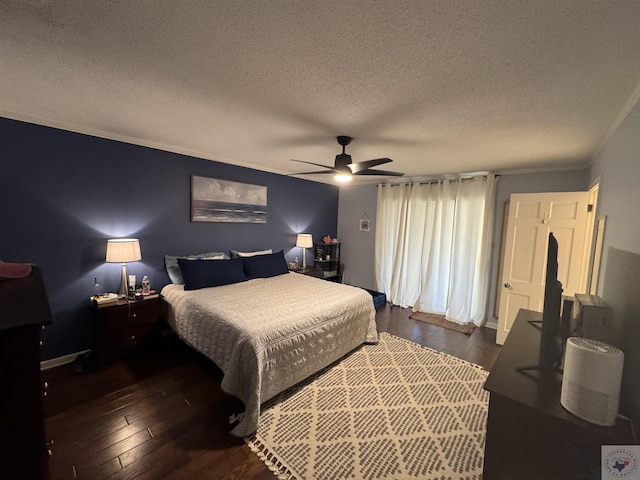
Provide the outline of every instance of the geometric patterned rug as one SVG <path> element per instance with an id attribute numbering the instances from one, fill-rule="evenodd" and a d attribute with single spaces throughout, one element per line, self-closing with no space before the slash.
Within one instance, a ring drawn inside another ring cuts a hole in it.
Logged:
<path id="1" fill-rule="evenodd" d="M 381 331 L 378 345 L 365 345 L 301 384 L 280 394 L 263 406 L 257 434 L 246 442 L 278 478 L 289 480 L 378 479 L 421 479 L 446 480 L 481 479 L 488 407 L 488 393 L 483 388 L 488 373 L 479 366 Z"/>

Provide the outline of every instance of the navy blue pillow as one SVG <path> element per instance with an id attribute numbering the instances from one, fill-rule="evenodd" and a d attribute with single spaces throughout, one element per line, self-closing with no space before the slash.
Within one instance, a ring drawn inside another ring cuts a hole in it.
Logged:
<path id="1" fill-rule="evenodd" d="M 290 272 L 282 250 L 278 252 L 270 254 L 258 255 L 247 257 L 240 257 L 240 259 L 243 263 L 244 273 L 248 279 L 261 278 L 267 278 Z"/>
<path id="2" fill-rule="evenodd" d="M 193 290 L 224 285 L 241 282 L 247 280 L 243 268 L 242 259 L 219 260 L 189 259 L 178 258 L 178 263 L 181 269 L 184 282 L 184 290 Z"/>

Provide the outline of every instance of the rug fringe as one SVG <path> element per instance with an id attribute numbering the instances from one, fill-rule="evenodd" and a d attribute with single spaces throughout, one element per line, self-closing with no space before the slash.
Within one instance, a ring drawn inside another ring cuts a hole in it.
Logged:
<path id="1" fill-rule="evenodd" d="M 276 477 L 280 480 L 298 480 L 298 478 L 291 470 L 291 469 L 280 460 L 269 450 L 267 446 L 256 437 L 244 439 L 246 443 L 249 447 Z"/>

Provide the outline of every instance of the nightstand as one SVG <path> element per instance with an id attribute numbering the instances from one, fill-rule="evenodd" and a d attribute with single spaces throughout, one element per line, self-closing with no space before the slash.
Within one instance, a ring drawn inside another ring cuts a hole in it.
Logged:
<path id="1" fill-rule="evenodd" d="M 94 305 L 95 330 L 99 356 L 101 365 L 125 358 L 145 348 L 158 343 L 162 326 L 161 305 L 161 300 L 159 295 L 141 300 L 119 299 L 117 303 L 104 306 Z"/>
<path id="2" fill-rule="evenodd" d="M 322 271 L 322 274 L 320 278 L 329 279 L 333 279 L 332 281 L 342 282 L 342 274 L 343 266 L 340 262 L 341 247 L 339 242 L 333 243 L 316 243 L 314 247 L 314 266 Z"/>
<path id="3" fill-rule="evenodd" d="M 299 269 L 294 272 L 315 277 L 326 280 L 331 281 L 338 283 L 342 283 L 344 265 L 341 263 L 339 263 L 336 270 L 330 272 L 317 266 L 313 266 Z"/>

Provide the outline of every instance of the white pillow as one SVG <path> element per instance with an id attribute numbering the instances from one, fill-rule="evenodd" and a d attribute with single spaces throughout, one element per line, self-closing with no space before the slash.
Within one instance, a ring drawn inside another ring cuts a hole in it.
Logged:
<path id="1" fill-rule="evenodd" d="M 271 254 L 273 253 L 271 248 L 266 250 L 247 252 L 236 252 L 238 257 L 250 257 L 258 255 Z"/>

